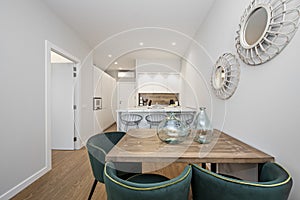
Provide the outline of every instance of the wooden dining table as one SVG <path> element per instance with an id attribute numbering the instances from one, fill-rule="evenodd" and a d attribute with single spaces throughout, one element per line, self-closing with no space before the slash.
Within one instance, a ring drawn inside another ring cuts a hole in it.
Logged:
<path id="1" fill-rule="evenodd" d="M 106 161 L 122 163 L 172 163 L 176 162 L 191 163 L 202 163 L 202 165 L 209 165 L 211 170 L 216 172 L 233 175 L 244 179 L 255 180 L 258 178 L 252 178 L 258 175 L 258 168 L 260 164 L 267 162 L 274 162 L 274 157 L 255 148 L 221 131 L 215 129 L 213 132 L 213 136 L 211 142 L 207 144 L 201 144 L 193 140 L 191 133 L 184 142 L 177 144 L 167 144 L 159 139 L 156 133 L 156 129 L 130 129 L 125 135 L 111 150 L 106 156 Z"/>

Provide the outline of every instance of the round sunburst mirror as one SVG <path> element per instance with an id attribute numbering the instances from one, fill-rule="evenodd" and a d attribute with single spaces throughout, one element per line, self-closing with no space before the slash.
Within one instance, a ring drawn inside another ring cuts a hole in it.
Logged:
<path id="1" fill-rule="evenodd" d="M 233 54 L 229 53 L 225 53 L 220 57 L 219 58 L 214 66 L 211 78 L 211 84 L 214 91 L 217 97 L 224 100 L 230 98 L 234 93 L 235 92 L 238 85 L 239 80 L 240 72 L 239 64 L 237 59 Z"/>
<path id="2" fill-rule="evenodd" d="M 252 0 L 248 7 L 241 18 L 240 27 L 238 31 L 237 30 L 238 35 L 236 38 L 236 46 L 239 56 L 244 63 L 251 65 L 257 65 L 265 63 L 279 54 L 290 41 L 294 35 L 298 27 L 300 15 L 300 4 L 298 0 L 290 0 L 286 1 L 278 0 Z"/>

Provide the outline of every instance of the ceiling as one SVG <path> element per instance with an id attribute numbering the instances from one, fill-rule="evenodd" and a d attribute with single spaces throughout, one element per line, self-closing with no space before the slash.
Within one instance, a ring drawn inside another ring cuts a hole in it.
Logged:
<path id="1" fill-rule="evenodd" d="M 132 67 L 127 64 L 132 63 L 134 59 L 152 56 L 155 58 L 160 57 L 159 53 L 167 51 L 180 56 L 184 54 L 190 44 L 191 40 L 199 29 L 202 22 L 213 4 L 214 0 L 83 0 L 41 0 L 63 21 L 75 31 L 94 51 L 94 64 L 104 70 L 117 67 L 113 64 L 116 60 L 121 67 Z M 132 57 L 136 54 L 122 58 L 122 56 L 139 51 L 136 55 L 138 57 Z M 150 54 L 149 48 L 153 50 Z M 166 56 L 162 53 L 161 57 Z"/>
<path id="2" fill-rule="evenodd" d="M 178 59 L 178 56 L 176 55 L 165 51 L 153 49 L 142 49 L 144 50 L 140 50 L 134 51 L 122 56 L 109 66 L 109 70 L 134 70 L 136 63 L 136 59 L 152 60 L 157 58 L 165 60 L 171 60 Z"/>

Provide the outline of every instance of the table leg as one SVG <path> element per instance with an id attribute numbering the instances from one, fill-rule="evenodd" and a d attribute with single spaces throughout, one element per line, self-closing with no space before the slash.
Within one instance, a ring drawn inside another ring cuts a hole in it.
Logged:
<path id="1" fill-rule="evenodd" d="M 215 163 L 211 163 L 211 171 L 215 173 L 217 172 L 217 164 Z"/>
<path id="2" fill-rule="evenodd" d="M 117 170 L 122 171 L 129 173 L 142 173 L 142 163 L 126 162 L 114 162 L 115 165 Z"/>
<path id="3" fill-rule="evenodd" d="M 227 163 L 221 163 L 217 165 L 217 172 L 222 174 L 229 175 L 239 178 L 243 180 L 254 181 L 258 181 L 258 164 L 245 164 Z"/>

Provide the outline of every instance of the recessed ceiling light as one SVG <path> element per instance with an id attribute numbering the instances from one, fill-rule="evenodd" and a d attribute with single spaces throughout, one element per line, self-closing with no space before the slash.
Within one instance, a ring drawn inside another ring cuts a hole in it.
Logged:
<path id="1" fill-rule="evenodd" d="M 110 54 L 108 54 L 108 57 L 111 58 L 113 56 Z"/>
<path id="2" fill-rule="evenodd" d="M 139 45 L 142 46 L 145 44 L 142 42 L 140 42 Z"/>
<path id="3" fill-rule="evenodd" d="M 176 42 L 172 42 L 172 46 L 176 46 Z"/>
<path id="4" fill-rule="evenodd" d="M 114 62 L 115 65 L 119 64 L 117 63 L 119 62 Z"/>

